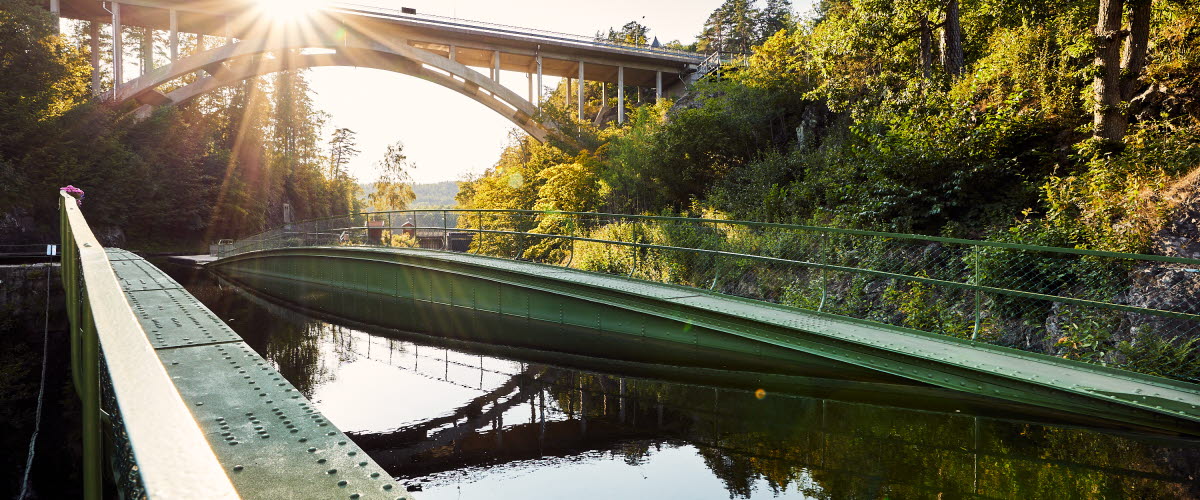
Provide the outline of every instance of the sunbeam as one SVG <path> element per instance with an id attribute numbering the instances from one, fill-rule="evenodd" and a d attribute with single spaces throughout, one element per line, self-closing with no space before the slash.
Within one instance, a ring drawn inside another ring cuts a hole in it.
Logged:
<path id="1" fill-rule="evenodd" d="M 271 19 L 276 22 L 293 22 L 309 16 L 313 13 L 325 6 L 328 2 L 324 0 L 258 0 L 258 8 Z"/>

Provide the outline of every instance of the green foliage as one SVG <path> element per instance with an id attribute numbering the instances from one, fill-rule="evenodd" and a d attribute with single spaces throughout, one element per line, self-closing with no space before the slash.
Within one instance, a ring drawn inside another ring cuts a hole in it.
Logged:
<path id="1" fill-rule="evenodd" d="M 597 32 L 596 39 L 637 45 L 645 45 L 649 43 L 649 37 L 650 28 L 636 21 L 631 21 L 623 25 L 620 30 L 609 29 L 607 33 L 603 33 Z"/>
<path id="2" fill-rule="evenodd" d="M 1200 338 L 1170 338 L 1145 327 L 1140 327 L 1131 340 L 1116 341 L 1113 334 L 1122 323 L 1121 315 L 1111 311 L 1069 309 L 1059 315 L 1061 336 L 1054 342 L 1054 353 L 1064 358 L 1103 364 L 1152 375 L 1188 380 L 1200 379 Z"/>
<path id="3" fill-rule="evenodd" d="M 26 241 L 54 241 L 57 216 L 55 191 L 70 183 L 88 192 L 84 211 L 98 232 L 126 236 L 105 243 L 126 244 L 135 248 L 172 250 L 205 247 L 209 241 L 258 231 L 282 223 L 287 208 L 296 219 L 348 213 L 357 209 L 356 184 L 345 175 L 326 175 L 330 161 L 321 147 L 323 115 L 312 107 L 309 88 L 302 74 L 284 73 L 270 78 L 249 80 L 179 107 L 159 110 L 140 122 L 130 116 L 131 109 L 101 104 L 90 97 L 90 69 L 85 51 L 58 34 L 53 18 L 38 4 L 21 0 L 3 0 L 0 15 L 0 105 L 0 220 L 19 221 L 19 227 L 1 236 Z"/>
<path id="4" fill-rule="evenodd" d="M 586 270 L 614 274 L 620 274 L 636 278 L 671 283 L 691 284 L 684 277 L 687 267 L 669 254 L 644 248 L 589 242 L 577 242 L 574 247 L 573 266 Z M 659 225 L 632 222 L 606 224 L 587 233 L 587 237 L 594 239 L 666 246 L 670 246 L 670 235 Z"/>
<path id="5" fill-rule="evenodd" d="M 378 164 L 381 171 L 379 179 L 374 183 L 372 192 L 367 198 L 371 208 L 377 211 L 404 210 L 416 197 L 408 171 L 413 168 L 403 151 L 403 145 L 400 141 L 388 146 L 383 159 Z"/>
<path id="6" fill-rule="evenodd" d="M 1114 366 L 1152 375 L 1175 378 L 1183 380 L 1200 380 L 1200 338 L 1180 339 L 1169 340 L 1148 332 L 1131 341 L 1123 341 L 1114 347 L 1118 355 Z"/>
<path id="7" fill-rule="evenodd" d="M 1041 234 L 1054 235 L 1059 244 L 1101 250 L 1141 253 L 1150 249 L 1152 235 L 1161 228 L 1178 201 L 1176 194 L 1191 192 L 1194 188 L 1194 176 L 1183 177 L 1200 166 L 1200 122 L 1193 119 L 1143 124 L 1127 137 L 1125 152 L 1115 154 L 1094 150 L 1090 142 L 1081 145 L 1078 151 L 1086 169 L 1074 175 L 1048 177 L 1042 187 L 1046 210 L 1043 218 L 1032 218 L 1032 212 L 1012 231 L 1024 235 Z"/>
<path id="8" fill-rule="evenodd" d="M 949 307 L 953 302 L 946 301 L 939 294 L 939 288 L 931 284 L 919 282 L 911 282 L 905 287 L 889 287 L 884 293 L 884 300 L 894 305 L 901 318 L 899 322 L 902 326 L 928 332 L 935 332 L 962 338 L 970 338 L 973 328 L 972 319 Z M 929 277 L 924 273 L 918 273 L 922 277 Z"/>

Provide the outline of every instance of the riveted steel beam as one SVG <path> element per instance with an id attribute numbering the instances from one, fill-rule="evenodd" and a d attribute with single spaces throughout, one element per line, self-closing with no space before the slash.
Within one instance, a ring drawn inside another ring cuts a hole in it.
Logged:
<path id="1" fill-rule="evenodd" d="M 866 370 L 979 395 L 1105 418 L 1134 426 L 1195 434 L 1200 422 L 1200 390 L 1191 384 L 882 324 L 723 295 L 696 289 L 484 256 L 414 249 L 322 247 L 255 251 L 217 261 L 213 267 L 232 276 L 269 283 L 268 293 L 283 293 L 304 283 L 406 298 L 424 303 L 444 305 L 464 313 L 501 315 L 594 330 L 635 340 L 650 338 L 718 350 L 760 353 L 765 367 L 785 358 L 784 352 L 827 360 L 824 368 L 857 376 Z"/>

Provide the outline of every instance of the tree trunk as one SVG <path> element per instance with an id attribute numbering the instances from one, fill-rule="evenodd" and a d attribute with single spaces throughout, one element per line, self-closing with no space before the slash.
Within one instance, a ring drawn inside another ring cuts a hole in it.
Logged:
<path id="1" fill-rule="evenodd" d="M 933 53 L 933 35 L 931 26 L 927 15 L 922 14 L 919 20 L 920 38 L 920 53 L 919 55 L 921 68 L 926 79 L 930 78 L 932 73 Z"/>
<path id="2" fill-rule="evenodd" d="M 1125 46 L 1122 58 L 1121 85 L 1121 100 L 1128 103 L 1134 96 L 1135 88 L 1145 64 L 1147 53 L 1151 13 L 1151 0 L 1128 0 L 1131 9 L 1129 39 Z"/>
<path id="3" fill-rule="evenodd" d="M 957 76 L 962 73 L 964 65 L 964 58 L 962 46 L 962 39 L 961 26 L 959 20 L 959 7 L 958 0 L 949 0 L 946 9 L 946 18 L 943 29 L 941 43 L 942 55 L 942 64 L 950 74 Z"/>
<path id="4" fill-rule="evenodd" d="M 1121 71 L 1120 63 L 1122 34 L 1121 30 L 1122 20 L 1123 0 L 1100 0 L 1098 23 L 1096 29 L 1096 74 L 1093 85 L 1095 100 L 1094 125 L 1093 138 L 1111 141 L 1119 141 L 1123 138 L 1127 124 L 1125 112 L 1121 105 L 1120 75 Z"/>

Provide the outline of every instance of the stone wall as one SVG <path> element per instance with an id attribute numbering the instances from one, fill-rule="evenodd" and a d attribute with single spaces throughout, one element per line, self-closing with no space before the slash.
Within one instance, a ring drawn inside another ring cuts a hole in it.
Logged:
<path id="1" fill-rule="evenodd" d="M 34 426 L 43 362 L 48 367 L 41 424 L 30 482 L 32 498 L 78 498 L 79 427 L 77 399 L 70 385 L 68 331 L 59 264 L 0 265 L 0 424 L 5 430 L 0 436 L 0 447 L 8 451 L 0 454 L 0 498 L 13 498 L 19 494 L 30 439 Z M 48 343 L 43 350 L 43 337 L 48 325 Z"/>

